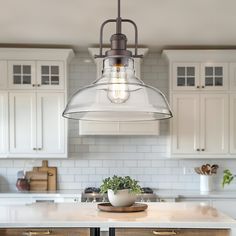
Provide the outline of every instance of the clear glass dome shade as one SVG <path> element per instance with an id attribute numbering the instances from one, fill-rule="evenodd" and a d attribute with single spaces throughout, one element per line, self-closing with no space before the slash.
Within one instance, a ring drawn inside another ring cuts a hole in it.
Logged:
<path id="1" fill-rule="evenodd" d="M 118 65 L 114 66 L 109 66 L 109 58 L 104 60 L 104 71 L 102 77 L 91 84 L 79 90 L 72 96 L 63 113 L 64 117 L 73 119 L 97 121 L 145 121 L 165 119 L 171 118 L 172 116 L 168 103 L 162 92 L 155 88 L 144 84 L 143 82 L 134 76 L 133 60 L 129 59 L 128 66 L 122 66 Z"/>

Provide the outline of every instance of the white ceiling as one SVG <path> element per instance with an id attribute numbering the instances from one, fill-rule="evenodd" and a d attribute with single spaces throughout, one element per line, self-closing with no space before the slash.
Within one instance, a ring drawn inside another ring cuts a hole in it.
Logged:
<path id="1" fill-rule="evenodd" d="M 190 46 L 222 46 L 231 47 L 236 46 L 236 0 L 121 0 L 122 6 L 122 17 L 132 19 L 137 23 L 139 31 L 139 44 L 158 50 L 164 48 Z M 0 44 L 41 44 L 68 45 L 80 49 L 84 49 L 88 47 L 97 45 L 99 38 L 99 29 L 102 22 L 107 19 L 116 17 L 117 5 L 116 0 L 6 0 L 0 0 Z M 133 28 L 127 24 L 123 28 L 128 37 L 129 43 L 133 45 Z M 105 31 L 106 43 L 115 29 L 111 27 L 107 27 Z"/>

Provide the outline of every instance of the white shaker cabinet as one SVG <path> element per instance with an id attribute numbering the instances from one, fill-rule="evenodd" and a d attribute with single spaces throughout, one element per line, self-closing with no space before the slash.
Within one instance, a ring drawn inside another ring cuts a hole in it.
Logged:
<path id="1" fill-rule="evenodd" d="M 236 94 L 231 94 L 230 97 L 230 153 L 235 154 L 236 152 Z"/>
<path id="2" fill-rule="evenodd" d="M 176 91 L 183 91 L 198 90 L 196 91 L 213 90 L 217 91 L 224 90 L 228 90 L 228 63 L 207 63 L 185 62 L 174 62 L 172 68 L 171 67 L 173 78 L 172 85 L 172 89 Z"/>
<path id="3" fill-rule="evenodd" d="M 173 94 L 173 113 L 174 115 L 172 123 L 172 154 L 193 154 L 200 155 L 223 154 L 228 152 L 228 95 L 222 94 L 200 94 Z"/>
<path id="4" fill-rule="evenodd" d="M 33 61 L 23 61 L 25 60 L 11 61 L 12 60 L 8 61 L 8 85 L 10 89 L 33 89 L 35 86 L 36 88 L 36 79 L 35 66 L 35 62 Z"/>
<path id="5" fill-rule="evenodd" d="M 64 74 L 65 72 L 64 67 L 64 63 L 61 61 L 37 61 L 37 88 L 40 89 L 64 89 L 65 85 L 65 78 Z"/>
<path id="6" fill-rule="evenodd" d="M 7 62 L 2 60 L 2 62 L 0 59 L 0 90 L 2 89 L 6 89 L 7 85 Z"/>
<path id="7" fill-rule="evenodd" d="M 61 115 L 65 104 L 65 97 L 64 93 L 53 93 L 45 92 L 41 93 L 31 92 L 10 92 L 10 152 L 15 157 L 31 157 L 35 156 L 46 157 L 51 157 L 66 156 L 66 137 L 65 124 L 66 122 Z"/>
<path id="8" fill-rule="evenodd" d="M 35 153 L 37 145 L 36 140 L 36 97 L 34 92 L 9 92 L 9 117 L 10 139 L 10 153 L 22 154 L 26 154 Z"/>
<path id="9" fill-rule="evenodd" d="M 173 108 L 172 106 L 174 116 L 172 122 L 172 153 L 181 153 L 188 154 L 195 153 L 200 146 L 199 139 L 200 126 L 199 117 L 200 110 L 199 101 L 199 94 L 174 94 L 173 97 Z"/>
<path id="10" fill-rule="evenodd" d="M 228 146 L 229 146 L 228 138 L 229 134 L 228 127 L 229 129 L 229 123 L 228 119 L 229 119 L 228 94 L 217 94 L 200 94 L 200 105 L 201 109 L 200 114 L 200 122 L 201 126 L 200 135 L 201 133 L 200 140 L 200 151 L 204 154 L 227 154 L 229 150 Z"/>
<path id="11" fill-rule="evenodd" d="M 65 104 L 65 97 L 64 93 L 59 93 L 41 92 L 37 94 L 37 150 L 40 154 L 45 155 L 61 154 L 65 153 L 65 144 L 66 138 L 65 127 L 66 123 L 65 119 L 61 115 L 63 111 Z"/>
<path id="12" fill-rule="evenodd" d="M 0 157 L 6 157 L 6 153 L 8 149 L 8 102 L 7 104 L 8 98 L 8 93 L 3 91 L 0 91 Z"/>

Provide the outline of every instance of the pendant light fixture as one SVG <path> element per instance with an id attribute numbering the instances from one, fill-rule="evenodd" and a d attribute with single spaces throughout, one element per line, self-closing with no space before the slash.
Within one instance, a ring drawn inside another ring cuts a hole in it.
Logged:
<path id="1" fill-rule="evenodd" d="M 111 19 L 107 20 L 101 25 L 100 34 L 100 54 L 95 56 L 97 58 L 103 58 L 103 72 L 102 76 L 91 84 L 78 90 L 70 99 L 63 113 L 63 117 L 80 120 L 103 121 L 146 121 L 166 119 L 171 118 L 172 114 L 168 103 L 163 93 L 159 90 L 151 86 L 147 85 L 141 80 L 135 77 L 134 64 L 134 58 L 142 58 L 142 55 L 138 55 L 138 31 L 135 22 L 129 19 L 122 19 L 120 15 L 120 0 L 118 0 L 118 15 L 116 19 Z M 133 25 L 135 32 L 135 50 L 133 56 L 131 51 L 127 50 L 127 38 L 122 32 L 122 23 L 128 23 Z M 103 28 L 109 23 L 116 23 L 116 33 L 111 36 L 111 49 L 107 51 L 103 55 Z"/>

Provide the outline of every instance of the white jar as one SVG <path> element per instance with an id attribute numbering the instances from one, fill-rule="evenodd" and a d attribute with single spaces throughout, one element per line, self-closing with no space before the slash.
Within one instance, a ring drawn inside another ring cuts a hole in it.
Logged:
<path id="1" fill-rule="evenodd" d="M 209 192 L 213 190 L 213 176 L 205 175 L 200 175 L 200 192 L 207 193 L 205 192 Z"/>

